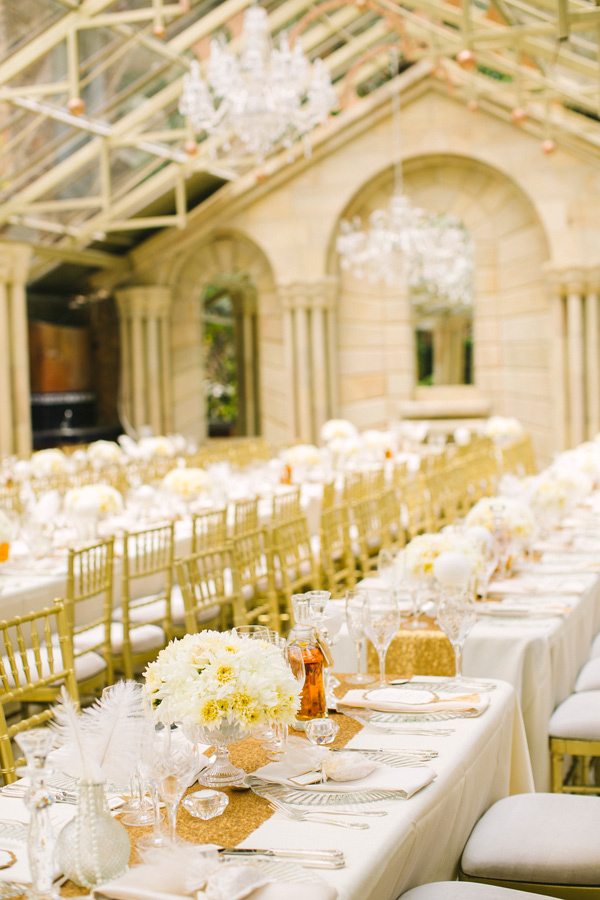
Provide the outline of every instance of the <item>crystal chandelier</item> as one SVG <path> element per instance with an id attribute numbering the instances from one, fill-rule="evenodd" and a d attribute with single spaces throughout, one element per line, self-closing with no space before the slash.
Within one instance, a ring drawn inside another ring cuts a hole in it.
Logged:
<path id="1" fill-rule="evenodd" d="M 247 151 L 260 162 L 279 145 L 289 148 L 295 140 L 302 138 L 306 156 L 310 154 L 309 132 L 319 124 L 324 123 L 337 101 L 328 74 L 320 58 L 311 65 L 297 42 L 292 49 L 285 35 L 281 37 L 278 49 L 272 46 L 266 10 L 254 4 L 245 11 L 238 57 L 233 54 L 221 36 L 211 42 L 210 54 L 204 77 L 198 61 L 191 62 L 190 72 L 184 76 L 179 112 L 187 117 L 194 131 L 221 136 L 225 150 L 230 150 L 230 138 L 232 134 L 242 143 Z"/>
<path id="2" fill-rule="evenodd" d="M 336 246 L 342 270 L 350 272 L 357 279 L 366 278 L 373 283 L 382 281 L 390 286 L 409 284 L 413 305 L 424 312 L 471 307 L 473 299 L 473 245 L 468 231 L 456 217 L 447 215 L 434 215 L 422 209 L 413 208 L 403 190 L 400 142 L 400 108 L 398 90 L 392 94 L 392 114 L 394 157 L 394 190 L 387 209 L 378 209 L 371 213 L 366 230 L 358 216 L 351 221 L 342 220 Z M 394 75 L 398 75 L 398 57 L 396 53 Z"/>

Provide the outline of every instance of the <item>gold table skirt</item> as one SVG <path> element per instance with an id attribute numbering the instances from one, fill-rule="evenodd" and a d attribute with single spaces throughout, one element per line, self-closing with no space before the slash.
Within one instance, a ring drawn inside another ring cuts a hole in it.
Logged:
<path id="1" fill-rule="evenodd" d="M 386 672 L 393 672 L 396 678 L 409 678 L 415 675 L 453 676 L 455 669 L 455 659 L 452 647 L 448 639 L 431 618 L 422 616 L 420 620 L 427 624 L 427 628 L 411 629 L 401 627 L 396 637 L 392 640 L 386 656 Z M 368 672 L 379 673 L 378 657 L 374 647 L 368 642 Z"/>

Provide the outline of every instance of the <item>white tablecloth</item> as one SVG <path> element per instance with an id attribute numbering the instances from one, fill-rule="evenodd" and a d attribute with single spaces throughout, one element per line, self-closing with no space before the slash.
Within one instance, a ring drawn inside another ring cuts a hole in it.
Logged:
<path id="1" fill-rule="evenodd" d="M 368 819 L 369 831 L 357 831 L 309 822 L 291 822 L 278 813 L 257 829 L 241 846 L 287 848 L 301 847 L 342 849 L 346 858 L 346 868 L 336 871 L 320 871 L 320 875 L 339 891 L 339 900 L 395 900 L 403 891 L 419 884 L 455 878 L 462 850 L 475 823 L 491 804 L 510 793 L 528 792 L 534 788 L 522 720 L 514 689 L 500 681 L 490 695 L 490 706 L 481 717 L 438 723 L 456 728 L 452 736 L 384 735 L 365 728 L 347 746 L 358 748 L 417 748 L 438 749 L 439 757 L 428 763 L 439 774 L 436 780 L 410 799 L 379 802 L 376 807 L 388 810 L 387 817 Z"/>
<path id="2" fill-rule="evenodd" d="M 600 629 L 600 576 L 589 571 L 569 577 L 571 582 L 588 585 L 577 595 L 551 595 L 552 578 L 540 568 L 536 588 L 548 591 L 548 604 L 571 606 L 571 611 L 565 616 L 537 618 L 481 617 L 466 641 L 463 653 L 463 671 L 466 676 L 498 678 L 514 685 L 521 706 L 537 790 L 550 790 L 550 767 L 548 745 L 548 723 L 554 708 L 571 693 L 579 670 L 588 657 L 592 639 Z M 355 671 L 356 655 L 344 628 L 333 651 L 338 671 Z M 565 585 L 566 580 L 564 576 L 553 583 Z M 535 601 L 543 603 L 543 598 L 536 596 Z"/>

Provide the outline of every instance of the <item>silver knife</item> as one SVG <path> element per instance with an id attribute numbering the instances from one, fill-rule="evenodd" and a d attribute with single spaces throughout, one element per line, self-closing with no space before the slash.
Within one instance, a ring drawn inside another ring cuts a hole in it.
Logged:
<path id="1" fill-rule="evenodd" d="M 249 857 L 278 858 L 295 859 L 306 867 L 319 868 L 341 868 L 345 866 L 345 861 L 343 853 L 337 850 L 298 850 L 286 849 L 220 848 L 218 852 L 223 856 L 232 857 Z"/>

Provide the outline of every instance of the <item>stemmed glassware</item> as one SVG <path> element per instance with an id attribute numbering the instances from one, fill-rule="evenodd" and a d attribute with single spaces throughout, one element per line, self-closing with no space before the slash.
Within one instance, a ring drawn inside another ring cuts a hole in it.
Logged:
<path id="1" fill-rule="evenodd" d="M 400 626 L 401 617 L 398 602 L 392 594 L 385 592 L 368 590 L 367 595 L 367 600 L 363 608 L 363 623 L 365 635 L 370 639 L 377 652 L 379 660 L 380 677 L 379 686 L 385 686 L 385 662 L 387 651 L 392 640 L 397 633 Z"/>
<path id="2" fill-rule="evenodd" d="M 367 599 L 366 590 L 352 590 L 346 591 L 346 621 L 349 635 L 356 647 L 357 659 L 357 674 L 346 676 L 345 681 L 351 684 L 366 684 L 374 681 L 376 677 L 363 672 L 364 660 L 365 632 L 363 622 L 363 609 Z"/>
<path id="3" fill-rule="evenodd" d="M 411 602 L 411 617 L 408 621 L 404 622 L 404 628 L 413 629 L 418 629 L 427 628 L 427 623 L 420 620 L 419 617 L 428 594 L 428 587 L 423 566 L 419 566 L 417 570 L 411 570 L 403 557 L 402 563 L 404 579 Z"/>
<path id="4" fill-rule="evenodd" d="M 439 626 L 449 639 L 454 651 L 456 671 L 454 680 L 459 683 L 468 683 L 462 673 L 462 653 L 465 640 L 475 624 L 476 620 L 476 605 L 471 592 L 460 588 L 446 588 L 441 593 L 438 606 L 437 619 Z"/>
<path id="5" fill-rule="evenodd" d="M 264 640 L 268 642 L 270 641 L 268 626 L 258 625 L 242 625 L 240 626 L 235 626 L 231 631 L 238 637 L 244 639 Z"/>
<path id="6" fill-rule="evenodd" d="M 176 835 L 176 827 L 178 806 L 185 791 L 198 771 L 199 767 L 196 746 L 182 736 L 178 736 L 167 727 L 161 732 L 155 732 L 154 739 L 150 742 L 143 755 L 142 770 L 152 790 L 155 812 L 154 831 L 151 836 L 140 839 L 139 844 L 146 847 L 162 847 L 185 842 Z M 167 813 L 168 831 L 165 836 L 160 827 L 160 797 L 164 801 Z"/>
<path id="7" fill-rule="evenodd" d="M 306 677 L 306 673 L 304 661 L 301 649 L 299 647 L 286 645 L 283 638 L 284 644 L 282 647 L 282 653 L 301 690 L 304 685 Z M 280 753 L 285 751 L 287 745 L 288 727 L 286 724 L 278 723 L 274 723 L 270 726 L 266 741 L 261 745 L 266 749 L 272 753 Z"/>
<path id="8" fill-rule="evenodd" d="M 29 786 L 25 799 L 25 803 L 30 813 L 28 844 L 29 861 L 32 883 L 29 895 L 36 900 L 57 900 L 60 892 L 53 885 L 55 875 L 54 866 L 55 839 L 53 834 L 50 813 L 54 798 L 53 792 L 47 787 L 46 778 L 48 771 L 46 767 L 47 757 L 55 742 L 55 733 L 47 728 L 34 728 L 16 735 L 15 739 L 26 757 Z"/>

